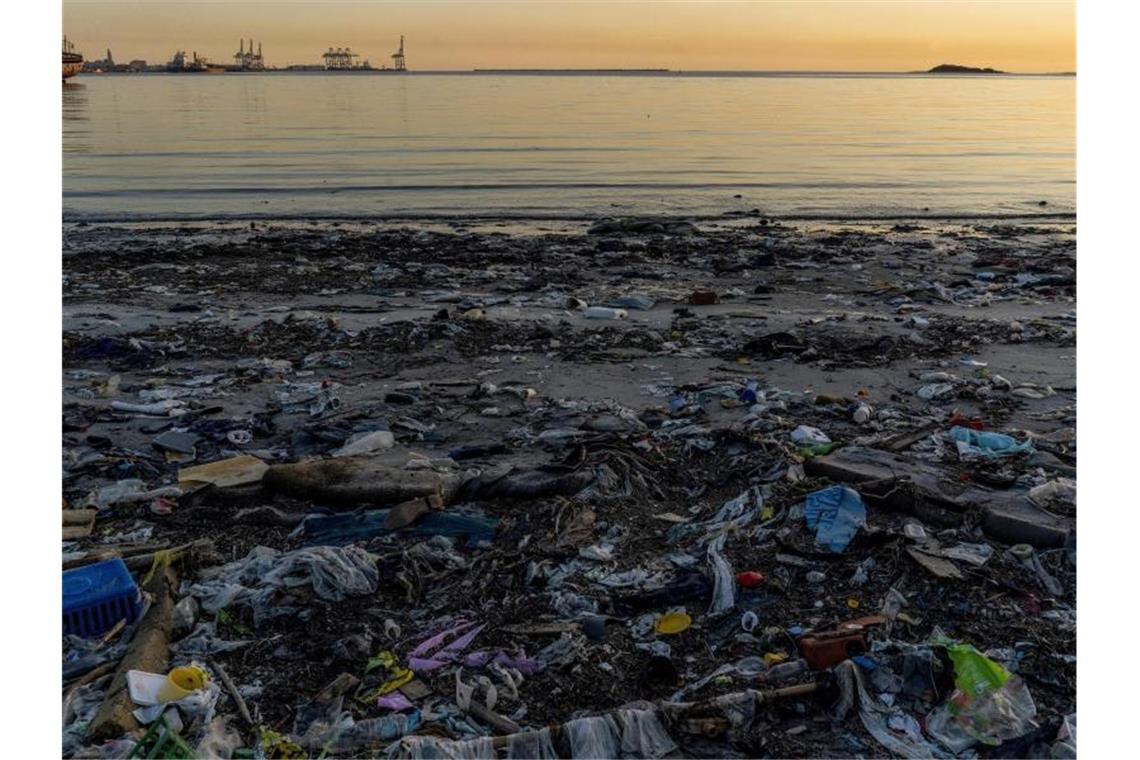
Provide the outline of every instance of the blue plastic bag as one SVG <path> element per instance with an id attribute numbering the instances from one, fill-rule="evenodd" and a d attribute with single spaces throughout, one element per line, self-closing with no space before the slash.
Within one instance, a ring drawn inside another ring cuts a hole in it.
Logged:
<path id="1" fill-rule="evenodd" d="M 1020 442 L 1010 436 L 998 433 L 978 431 L 956 425 L 950 431 L 950 436 L 957 444 L 957 448 L 960 455 L 967 458 L 977 458 L 996 459 L 1030 452 L 1034 448 L 1031 440 Z"/>
<path id="2" fill-rule="evenodd" d="M 859 494 L 850 488 L 837 485 L 809 494 L 806 499 L 805 519 L 808 528 L 816 530 L 816 541 L 835 553 L 842 553 L 858 531 L 859 527 L 866 524 L 866 509 Z"/>
<path id="3" fill-rule="evenodd" d="M 441 535 L 456 538 L 465 538 L 469 546 L 475 546 L 492 543 L 498 523 L 497 519 L 454 512 L 428 512 L 413 524 L 397 530 L 390 530 L 384 527 L 390 510 L 382 509 L 348 513 L 328 514 L 310 513 L 302 523 L 298 531 L 304 538 L 304 546 L 343 545 L 383 535 L 412 536 L 416 537 Z"/>

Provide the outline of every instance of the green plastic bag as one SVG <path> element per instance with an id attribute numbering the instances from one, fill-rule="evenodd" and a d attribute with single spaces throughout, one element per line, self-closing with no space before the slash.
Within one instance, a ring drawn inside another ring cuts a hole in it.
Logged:
<path id="1" fill-rule="evenodd" d="M 1022 679 L 1011 674 L 998 663 L 988 658 L 972 646 L 944 639 L 932 642 L 945 648 L 954 666 L 956 690 L 948 699 L 928 715 L 926 733 L 956 755 L 977 743 L 994 746 L 1004 741 L 1024 735 L 1037 726 L 1034 720 L 1036 708 L 1029 690 Z"/>
<path id="2" fill-rule="evenodd" d="M 955 683 L 959 690 L 973 698 L 977 698 L 1001 688 L 1010 678 L 1010 674 L 998 663 L 986 657 L 973 646 L 968 644 L 948 644 L 945 648 L 954 665 Z"/>

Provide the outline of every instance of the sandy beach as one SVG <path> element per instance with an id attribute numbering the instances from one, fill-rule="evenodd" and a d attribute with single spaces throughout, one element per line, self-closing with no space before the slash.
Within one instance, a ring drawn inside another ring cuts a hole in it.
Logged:
<path id="1" fill-rule="evenodd" d="M 764 654 L 767 671 L 802 654 L 795 636 L 883 610 L 893 626 L 891 640 L 919 644 L 940 633 L 975 644 L 1025 679 L 1041 729 L 1018 741 L 1048 743 L 1075 704 L 1075 506 L 1038 487 L 1075 478 L 1075 223 L 1060 221 L 792 222 L 736 215 L 721 220 L 623 219 L 596 222 L 490 220 L 65 226 L 63 268 L 63 464 L 65 505 L 99 509 L 91 534 L 65 543 L 65 566 L 114 552 L 128 558 L 192 544 L 179 561 L 176 601 L 194 596 L 189 584 L 263 546 L 287 553 L 316 542 L 312 514 L 362 514 L 394 503 L 334 498 L 326 491 L 180 484 L 180 470 L 248 454 L 273 467 L 329 459 L 347 445 L 387 429 L 392 438 L 365 456 L 460 484 L 426 509 L 492 524 L 491 541 L 431 534 L 420 508 L 402 531 L 353 535 L 351 542 L 376 556 L 376 591 L 331 602 L 296 590 L 280 616 L 236 604 L 220 617 L 200 607 L 171 634 L 172 650 L 221 662 L 265 727 L 297 736 L 298 711 L 343 672 L 360 678 L 368 658 L 386 650 L 402 659 L 415 643 L 463 618 L 482 624 L 476 648 L 541 660 L 513 689 L 501 683 L 491 734 L 557 725 L 638 702 L 695 701 L 753 690 L 806 686 L 797 696 L 773 697 L 738 725 L 708 716 L 704 735 L 672 722 L 667 734 L 685 756 L 891 755 L 853 712 L 841 725 L 825 718 L 843 687 L 839 673 L 809 668 L 782 679 L 717 668 Z M 803 522 L 804 496 L 840 483 L 853 486 L 867 503 L 866 523 L 843 552 L 822 551 Z M 764 504 L 752 524 L 727 531 L 722 554 L 733 575 L 756 570 L 762 584 L 736 588 L 733 611 L 716 611 L 720 572 L 701 536 L 727 501 L 756 489 Z M 948 436 L 954 426 L 1004 433 L 1032 446 L 1018 456 L 970 459 Z M 647 636 L 644 623 L 681 605 L 693 624 L 678 636 Z M 454 698 L 455 681 L 419 672 L 421 706 Z M 1028 543 L 1061 593 L 1051 593 L 1008 550 Z M 442 710 L 425 732 L 441 739 L 462 739 L 461 716 Z M 980 565 L 939 554 L 954 544 L 991 547 Z M 143 482 L 124 499 L 103 489 L 130 478 Z M 348 695 L 342 707 L 362 720 L 376 711 Z M 595 616 L 605 619 L 602 636 L 583 636 L 579 626 Z M 695 572 L 708 582 L 682 593 L 676 583 Z M 795 435 L 804 426 L 823 433 L 831 446 Z M 742 628 L 742 610 L 756 613 L 754 629 Z M 914 541 L 916 522 L 935 546 Z M 881 656 L 904 658 L 889 640 Z M 222 652 L 216 641 L 243 642 Z"/>

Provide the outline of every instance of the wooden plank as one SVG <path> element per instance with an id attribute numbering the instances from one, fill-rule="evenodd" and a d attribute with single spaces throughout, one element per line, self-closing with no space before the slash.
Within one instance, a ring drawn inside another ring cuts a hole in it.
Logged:
<path id="1" fill-rule="evenodd" d="M 62 513 L 62 540 L 74 540 L 89 536 L 93 530 L 98 510 L 90 509 L 64 509 Z"/>

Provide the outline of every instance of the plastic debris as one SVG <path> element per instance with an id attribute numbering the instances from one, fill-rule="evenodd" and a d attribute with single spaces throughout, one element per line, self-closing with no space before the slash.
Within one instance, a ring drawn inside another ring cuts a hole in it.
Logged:
<path id="1" fill-rule="evenodd" d="M 655 629 L 658 633 L 668 635 L 673 635 L 681 633 L 688 629 L 692 622 L 691 618 L 687 613 L 681 612 L 671 612 L 660 617 L 655 624 Z"/>
<path id="2" fill-rule="evenodd" d="M 805 519 L 808 528 L 816 531 L 816 541 L 835 553 L 843 553 L 861 526 L 866 524 L 866 509 L 859 494 L 846 486 L 833 486 L 808 495 L 806 500 Z"/>

